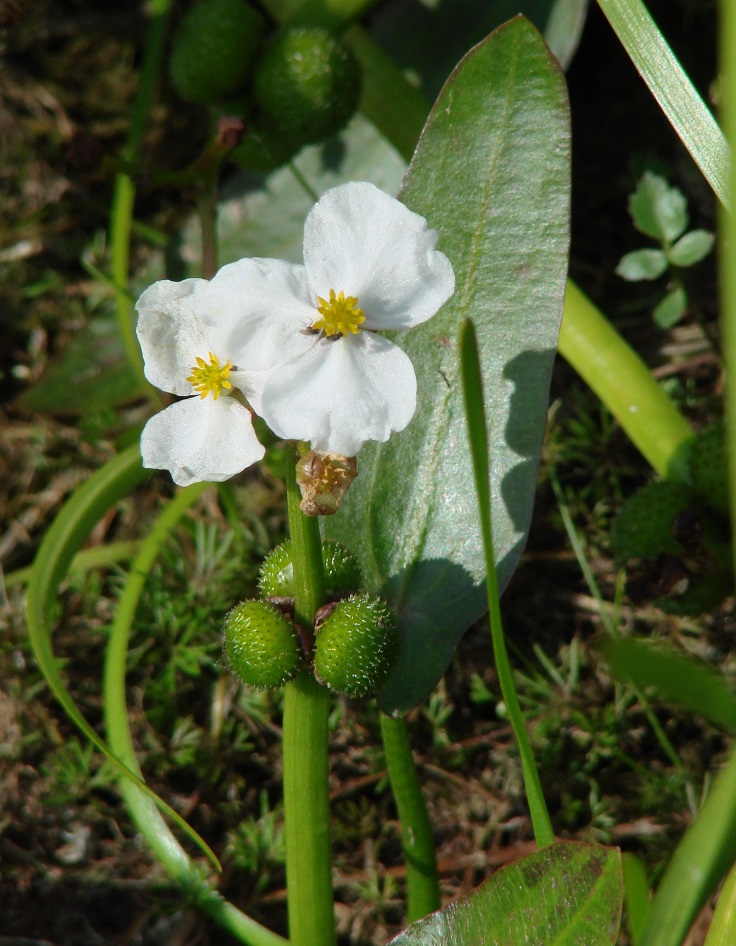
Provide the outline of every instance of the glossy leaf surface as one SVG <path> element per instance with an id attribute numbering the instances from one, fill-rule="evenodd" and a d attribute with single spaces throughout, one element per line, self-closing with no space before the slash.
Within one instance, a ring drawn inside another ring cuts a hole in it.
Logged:
<path id="1" fill-rule="evenodd" d="M 340 513 L 326 524 L 326 532 L 355 550 L 370 588 L 386 595 L 399 610 L 402 658 L 378 699 L 387 712 L 400 712 L 418 703 L 434 687 L 449 661 L 460 634 L 485 611 L 483 552 L 463 412 L 456 343 L 459 324 L 469 316 L 476 324 L 487 403 L 487 422 L 491 447 L 495 543 L 501 587 L 507 582 L 523 549 L 532 509 L 537 465 L 546 415 L 549 382 L 565 290 L 569 203 L 569 138 L 567 97 L 561 73 L 536 30 L 521 17 L 503 26 L 467 55 L 449 79 L 430 116 L 400 193 L 401 199 L 440 232 L 439 248 L 452 260 L 457 282 L 455 295 L 435 318 L 398 339 L 415 364 L 418 378 L 418 409 L 408 429 L 385 444 L 364 448 L 359 459 L 359 477 L 347 495 Z"/>
<path id="2" fill-rule="evenodd" d="M 584 844 L 558 843 L 500 869 L 470 895 L 419 921 L 391 941 L 391 946 L 519 946 L 526 943 L 542 946 L 612 946 L 617 940 L 621 917 L 622 887 L 620 856 L 616 850 Z"/>

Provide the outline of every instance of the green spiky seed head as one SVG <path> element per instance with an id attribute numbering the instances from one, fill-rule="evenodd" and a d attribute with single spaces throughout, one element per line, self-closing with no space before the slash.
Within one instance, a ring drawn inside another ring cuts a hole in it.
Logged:
<path id="1" fill-rule="evenodd" d="M 257 67 L 254 78 L 255 97 L 267 121 L 279 132 L 299 144 L 319 142 L 341 130 L 357 109 L 361 88 L 361 70 L 357 59 L 332 33 L 320 28 L 295 28 L 281 31 L 269 45 Z"/>
<path id="2" fill-rule="evenodd" d="M 336 595 L 349 591 L 354 591 L 360 587 L 362 578 L 356 556 L 344 546 L 332 540 L 325 540 L 322 545 L 322 551 L 327 595 Z M 294 593 L 292 554 L 291 539 L 286 541 L 272 550 L 262 563 L 259 576 L 259 588 L 265 597 L 277 596 L 292 597 Z"/>
<path id="3" fill-rule="evenodd" d="M 183 100 L 203 104 L 212 104 L 234 94 L 243 87 L 253 69 L 261 44 L 265 27 L 265 20 L 261 13 L 246 0 L 203 0 L 190 9 L 180 22 L 175 33 L 169 63 L 169 70 L 173 85 Z"/>
<path id="4" fill-rule="evenodd" d="M 398 639 L 395 617 L 388 605 L 377 597 L 361 594 L 352 596 L 337 603 L 334 609 L 317 630 L 314 653 L 314 667 L 317 677 L 332 690 L 353 698 L 374 695 L 390 673 L 396 659 Z"/>
<path id="5" fill-rule="evenodd" d="M 729 503 L 724 422 L 719 420 L 700 431 L 694 439 L 690 447 L 689 460 L 692 484 L 693 488 L 708 505 L 725 515 L 729 514 Z"/>
<path id="6" fill-rule="evenodd" d="M 278 687 L 296 674 L 301 664 L 301 652 L 295 628 L 278 608 L 267 602 L 256 600 L 248 600 L 240 603 L 226 617 L 223 629 L 223 649 L 226 660 L 231 670 L 245 683 L 255 688 L 266 689 Z"/>
<path id="7" fill-rule="evenodd" d="M 677 516 L 687 510 L 698 509 L 699 501 L 690 488 L 680 483 L 663 480 L 648 484 L 640 489 L 627 500 L 613 524 L 611 535 L 611 543 L 615 559 L 621 564 L 636 558 L 655 558 L 661 553 L 682 554 L 683 548 L 673 535 L 673 528 Z"/>

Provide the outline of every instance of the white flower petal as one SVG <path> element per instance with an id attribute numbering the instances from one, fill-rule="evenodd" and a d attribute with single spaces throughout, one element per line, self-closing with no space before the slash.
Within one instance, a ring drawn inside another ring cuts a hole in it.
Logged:
<path id="1" fill-rule="evenodd" d="M 362 333 L 332 342 L 323 338 L 300 357 L 285 365 L 271 375 L 263 392 L 262 415 L 273 431 L 281 437 L 309 441 L 313 448 L 353 457 L 367 440 L 386 441 L 392 432 L 403 430 L 413 416 L 416 402 L 416 379 L 411 361 L 405 353 L 386 339 L 369 333 Z"/>
<path id="2" fill-rule="evenodd" d="M 309 213 L 305 224 L 304 261 L 312 294 L 327 298 L 330 289 L 356 297 L 366 319 L 365 327 L 373 329 L 398 329 L 416 325 L 429 319 L 453 293 L 455 281 L 451 264 L 445 255 L 435 249 L 439 234 L 428 227 L 426 220 L 371 184 L 364 182 L 352 182 L 327 191 Z"/>
<path id="3" fill-rule="evenodd" d="M 222 349 L 239 372 L 265 372 L 297 355 L 305 346 L 305 335 L 301 332 L 319 317 L 308 301 L 304 267 L 278 260 L 253 258 L 241 260 L 223 267 L 210 282 L 206 294 L 206 311 L 202 317 L 207 326 L 207 336 L 217 347 Z"/>
<path id="4" fill-rule="evenodd" d="M 182 396 L 192 394 L 193 386 L 185 379 L 190 375 L 197 356 L 207 358 L 209 350 L 197 313 L 198 305 L 209 283 L 202 279 L 188 279 L 180 282 L 164 280 L 155 283 L 142 293 L 136 304 L 138 314 L 137 333 L 143 354 L 146 378 L 154 385 L 162 390 Z"/>
<path id="5" fill-rule="evenodd" d="M 169 470 L 175 483 L 182 486 L 201 481 L 220 482 L 230 478 L 261 459 L 265 451 L 255 436 L 249 411 L 231 397 L 223 396 L 215 400 L 212 396 L 202 399 L 196 397 L 177 402 L 152 417 L 145 426 L 141 436 L 141 451 L 144 467 Z"/>

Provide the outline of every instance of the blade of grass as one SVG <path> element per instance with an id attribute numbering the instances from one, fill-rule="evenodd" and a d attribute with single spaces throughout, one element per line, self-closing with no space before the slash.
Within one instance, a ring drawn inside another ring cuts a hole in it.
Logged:
<path id="1" fill-rule="evenodd" d="M 732 868 L 721 890 L 712 921 L 704 946 L 732 946 L 736 941 L 736 868 Z"/>
<path id="2" fill-rule="evenodd" d="M 523 769 L 525 787 L 535 838 L 540 848 L 554 842 L 554 834 L 544 798 L 538 772 L 520 708 L 503 634 L 493 541 L 490 490 L 490 467 L 488 453 L 488 438 L 485 416 L 483 387 L 475 332 L 472 321 L 468 319 L 461 325 L 459 345 L 464 400 L 484 548 L 490 627 L 494 654 L 501 692 L 518 745 Z"/>
<path id="3" fill-rule="evenodd" d="M 141 775 L 130 731 L 125 689 L 125 674 L 130 633 L 136 610 L 148 576 L 166 541 L 184 514 L 211 484 L 199 483 L 180 490 L 165 508 L 144 541 L 129 573 L 118 603 L 108 642 L 104 676 L 104 704 L 106 728 L 111 748 L 129 769 Z M 251 946 L 285 946 L 286 941 L 249 917 L 224 899 L 207 880 L 199 865 L 192 861 L 171 831 L 147 793 L 143 792 L 137 783 L 125 778 L 118 784 L 134 823 L 155 855 L 167 871 L 180 885 L 194 903 L 240 941 Z"/>
<path id="4" fill-rule="evenodd" d="M 729 207 L 729 148 L 723 133 L 670 48 L 641 0 L 598 0 L 598 4 L 644 81 L 723 206 Z"/>
<path id="5" fill-rule="evenodd" d="M 625 852 L 622 857 L 623 876 L 627 923 L 633 946 L 639 946 L 643 929 L 649 909 L 649 887 L 645 865 L 637 856 L 630 852 Z"/>
<path id="6" fill-rule="evenodd" d="M 219 861 L 204 840 L 169 806 L 160 798 L 131 770 L 117 756 L 82 715 L 61 676 L 51 641 L 52 614 L 57 603 L 60 585 L 75 554 L 96 523 L 118 501 L 138 485 L 150 473 L 141 466 L 139 447 L 135 444 L 109 461 L 78 488 L 59 513 L 47 532 L 36 556 L 28 589 L 26 617 L 30 641 L 39 667 L 52 691 L 69 717 L 88 739 L 109 759 L 119 772 L 132 780 L 200 847 L 219 870 Z"/>

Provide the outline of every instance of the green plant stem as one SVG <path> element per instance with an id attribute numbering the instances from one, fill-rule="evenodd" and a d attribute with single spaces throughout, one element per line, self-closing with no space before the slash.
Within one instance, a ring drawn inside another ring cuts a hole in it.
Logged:
<path id="1" fill-rule="evenodd" d="M 493 541 L 490 479 L 489 448 L 481 372 L 475 332 L 472 321 L 468 318 L 461 327 L 459 342 L 464 401 L 483 540 L 490 627 L 494 657 L 501 692 L 520 752 L 526 792 L 535 838 L 540 848 L 553 843 L 555 839 L 532 750 L 518 698 L 504 638 Z"/>
<path id="2" fill-rule="evenodd" d="M 392 790 L 399 817 L 406 868 L 407 894 L 407 921 L 413 922 L 438 909 L 441 905 L 437 864 L 432 828 L 413 756 L 405 719 L 380 714 L 381 729 L 385 756 Z"/>
<path id="3" fill-rule="evenodd" d="M 722 204 L 729 207 L 729 149 L 724 136 L 710 112 L 670 48 L 641 0 L 598 0 L 599 6 L 649 89 Z"/>
<path id="4" fill-rule="evenodd" d="M 660 388 L 644 362 L 574 283 L 568 280 L 563 319 L 559 339 L 559 351 L 614 415 L 638 449 L 657 472 L 672 479 L 687 482 L 689 476 L 686 459 L 686 444 L 693 436 L 693 429 Z"/>
<path id="5" fill-rule="evenodd" d="M 329 694 L 327 689 L 316 681 L 311 671 L 303 671 L 285 686 L 283 721 L 283 763 L 286 864 L 290 942 L 296 946 L 333 946 L 336 942 L 332 879 L 331 830 L 328 777 L 329 773 L 328 736 Z M 320 535 L 318 519 L 304 516 L 299 507 L 301 497 L 295 474 L 294 463 L 288 463 L 286 480 L 288 512 L 294 571 L 295 599 L 295 620 L 310 631 L 316 610 L 326 600 Z"/>
<path id="6" fill-rule="evenodd" d="M 206 483 L 199 483 L 178 492 L 159 517 L 149 535 L 143 543 L 129 574 L 119 600 L 108 643 L 104 677 L 104 703 L 106 726 L 110 746 L 131 770 L 141 775 L 131 735 L 125 693 L 125 674 L 130 632 L 142 591 L 149 573 L 173 529 L 197 498 L 210 486 Z M 200 866 L 191 860 L 166 823 L 150 798 L 129 778 L 121 778 L 119 787 L 134 823 L 157 858 L 172 878 L 178 882 L 193 903 L 241 942 L 253 946 L 285 946 L 286 940 L 262 926 L 223 899 L 207 879 Z"/>
<path id="7" fill-rule="evenodd" d="M 128 290 L 130 242 L 135 196 L 135 185 L 129 174 L 119 173 L 115 177 L 110 226 L 111 263 L 112 281 L 115 288 L 115 301 L 118 329 L 127 360 L 138 377 L 142 388 L 157 409 L 161 406 L 160 396 L 145 378 L 141 352 L 137 341 L 131 316 L 131 303 Z M 122 160 L 135 164 L 144 128 L 150 112 L 162 59 L 169 14 L 173 0 L 152 0 L 150 7 L 151 15 L 140 78 L 140 86 L 134 105 L 128 137 L 121 156 Z"/>

